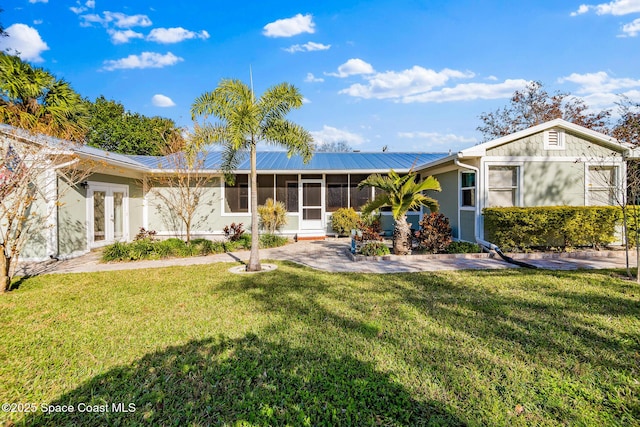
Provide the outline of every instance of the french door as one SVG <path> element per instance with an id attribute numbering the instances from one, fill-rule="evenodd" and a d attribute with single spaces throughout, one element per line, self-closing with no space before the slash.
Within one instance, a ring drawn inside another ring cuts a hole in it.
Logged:
<path id="1" fill-rule="evenodd" d="M 97 247 L 112 243 L 116 241 L 123 241 L 128 240 L 129 236 L 128 229 L 129 225 L 128 216 L 128 186 L 124 185 L 90 182 L 87 189 L 88 235 L 88 242 L 90 247 Z"/>

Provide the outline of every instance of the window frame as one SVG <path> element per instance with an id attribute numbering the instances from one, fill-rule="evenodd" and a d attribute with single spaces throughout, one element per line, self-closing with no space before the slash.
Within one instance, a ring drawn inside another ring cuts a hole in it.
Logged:
<path id="1" fill-rule="evenodd" d="M 522 175 L 524 167 L 522 162 L 486 162 L 484 167 L 485 177 L 484 205 L 484 207 L 498 207 L 490 205 L 490 196 L 491 190 L 497 190 L 510 188 L 515 191 L 515 195 L 513 196 L 514 202 L 513 207 L 523 207 L 523 193 L 522 189 L 523 185 L 523 179 Z M 506 187 L 491 187 L 491 183 L 489 177 L 490 173 L 490 169 L 496 167 L 515 168 L 516 183 L 514 186 Z"/>
<path id="2" fill-rule="evenodd" d="M 460 172 L 460 190 L 459 194 L 460 198 L 460 209 L 465 210 L 475 210 L 478 203 L 478 188 L 477 181 L 478 177 L 476 171 L 471 171 L 465 170 Z M 473 199 L 474 203 L 470 205 L 464 205 L 464 192 L 469 190 L 473 190 Z M 475 185 L 471 186 L 463 186 L 464 178 L 462 176 L 466 174 L 473 175 L 474 177 L 473 181 Z"/>

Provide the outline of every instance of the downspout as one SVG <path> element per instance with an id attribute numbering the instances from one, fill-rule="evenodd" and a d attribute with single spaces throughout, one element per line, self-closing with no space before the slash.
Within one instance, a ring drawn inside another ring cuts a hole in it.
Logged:
<path id="1" fill-rule="evenodd" d="M 476 175 L 476 196 L 474 225 L 474 237 L 477 243 L 484 248 L 495 251 L 504 261 L 526 268 L 536 269 L 537 266 L 516 260 L 504 254 L 498 246 L 492 243 L 480 238 L 479 232 L 480 228 L 480 207 L 478 201 L 478 195 L 479 170 L 480 169 L 474 166 L 462 163 L 457 159 L 453 159 L 456 166 L 474 171 Z M 460 209 L 458 206 L 458 227 L 460 227 Z"/>

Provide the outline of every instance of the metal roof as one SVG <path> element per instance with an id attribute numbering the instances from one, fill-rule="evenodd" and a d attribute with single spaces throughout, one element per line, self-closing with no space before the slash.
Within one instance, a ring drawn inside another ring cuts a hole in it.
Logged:
<path id="1" fill-rule="evenodd" d="M 257 169 L 260 173 L 265 171 L 282 173 L 293 172 L 360 172 L 364 173 L 383 172 L 393 169 L 402 172 L 433 162 L 446 157 L 448 153 L 392 152 L 323 152 L 315 153 L 306 165 L 299 155 L 288 156 L 285 151 L 259 151 L 257 155 Z M 57 138 L 41 135 L 35 135 L 27 131 L 7 125 L 0 124 L 0 132 L 10 136 L 16 136 L 31 140 L 35 142 L 74 151 L 82 156 L 105 161 L 140 171 L 165 170 L 169 171 L 175 169 L 175 162 L 171 162 L 171 156 L 180 155 L 158 156 L 126 155 L 105 151 L 91 146 L 71 143 Z M 212 151 L 207 154 L 204 164 L 204 169 L 210 172 L 219 172 L 222 160 L 222 151 Z M 247 154 L 237 169 L 238 173 L 248 173 L 250 169 L 250 160 Z"/>
<path id="2" fill-rule="evenodd" d="M 257 170 L 261 172 L 265 171 L 294 172 L 315 171 L 319 172 L 328 171 L 360 171 L 373 172 L 377 171 L 384 172 L 390 169 L 402 171 L 407 171 L 414 167 L 435 161 L 447 156 L 447 153 L 430 153 L 354 152 L 325 152 L 315 153 L 309 162 L 305 164 L 300 156 L 296 155 L 289 157 L 286 152 L 276 151 L 257 152 Z M 137 163 L 142 164 L 151 169 L 157 170 L 162 169 L 172 169 L 171 161 L 167 157 L 147 156 L 127 156 Z M 220 170 L 222 152 L 214 151 L 207 154 L 204 167 L 208 170 Z M 250 171 L 250 160 L 248 154 L 236 170 L 240 172 Z"/>

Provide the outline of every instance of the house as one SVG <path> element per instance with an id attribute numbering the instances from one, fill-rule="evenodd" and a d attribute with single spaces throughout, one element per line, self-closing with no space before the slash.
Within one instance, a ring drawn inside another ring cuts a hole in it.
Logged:
<path id="1" fill-rule="evenodd" d="M 374 189 L 357 189 L 358 183 L 371 173 L 387 173 L 391 168 L 400 173 L 416 170 L 421 177 L 435 175 L 442 187 L 442 192 L 429 194 L 440 202 L 440 211 L 450 219 L 455 240 L 484 241 L 482 209 L 491 206 L 529 206 L 617 204 L 624 194 L 626 182 L 626 159 L 635 155 L 630 148 L 603 134 L 558 119 L 454 153 L 316 153 L 307 165 L 300 158 L 275 151 L 258 153 L 258 204 L 269 198 L 284 202 L 288 212 L 288 223 L 282 232 L 303 239 L 331 234 L 330 215 L 340 207 L 352 207 L 357 210 L 375 195 Z M 51 256 L 72 257 L 113 242 L 131 240 L 141 228 L 156 230 L 159 236 L 179 236 L 185 233 L 175 214 L 163 204 L 158 192 L 176 190 L 153 184 L 155 175 L 172 173 L 166 158 L 147 156 L 125 156 L 85 146 L 71 148 L 83 162 L 92 162 L 91 175 L 79 185 L 71 188 L 60 178 L 48 189 L 62 194 L 58 205 L 43 202 L 43 209 L 50 209 L 46 225 L 25 251 L 23 259 L 46 259 Z M 192 228 L 192 236 L 221 239 L 223 227 L 233 222 L 249 224 L 249 159 L 238 167 L 234 186 L 227 184 L 220 173 L 221 152 L 209 152 L 202 171 L 210 177 L 201 199 Z M 0 139 L 4 153 L 10 144 L 27 141 L 38 143 L 33 137 L 3 125 L 0 129 Z M 391 230 L 394 224 L 389 212 L 381 212 L 383 229 Z M 409 212 L 409 220 L 415 227 L 423 212 Z M 45 142 L 54 145 L 62 143 L 47 137 Z"/>

